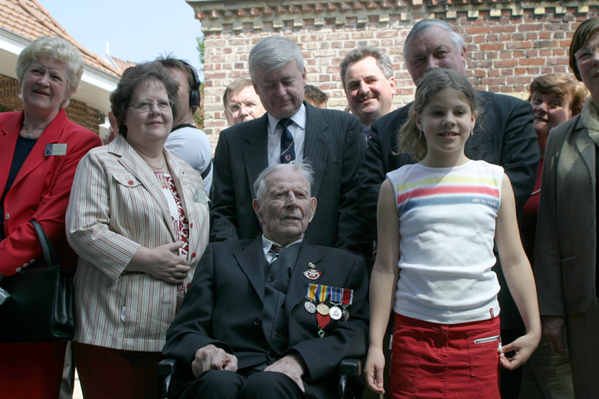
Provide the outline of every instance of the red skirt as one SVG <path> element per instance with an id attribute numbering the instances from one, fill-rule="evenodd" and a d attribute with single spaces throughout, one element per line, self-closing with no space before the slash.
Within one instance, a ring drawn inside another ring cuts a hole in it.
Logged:
<path id="1" fill-rule="evenodd" d="M 65 354 L 67 342 L 33 343 L 0 343 L 0 399 L 55 399 L 59 397 L 64 366 Z"/>
<path id="2" fill-rule="evenodd" d="M 393 341 L 389 385 L 389 397 L 407 399 L 481 399 L 500 399 L 499 386 L 499 355 L 497 350 L 500 342 L 500 326 L 499 317 L 488 320 L 450 325 L 431 323 L 395 314 Z"/>

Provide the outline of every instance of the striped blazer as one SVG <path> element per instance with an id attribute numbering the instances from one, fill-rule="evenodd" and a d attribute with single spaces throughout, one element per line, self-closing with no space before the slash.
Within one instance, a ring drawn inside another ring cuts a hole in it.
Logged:
<path id="1" fill-rule="evenodd" d="M 81 161 L 76 172 L 66 217 L 67 239 L 80 258 L 75 283 L 76 328 L 75 341 L 88 344 L 116 349 L 149 352 L 162 351 L 167 329 L 175 316 L 177 287 L 146 273 L 129 273 L 125 269 L 140 246 L 151 248 L 176 241 L 167 202 L 158 180 L 145 162 L 123 137 L 119 136 L 111 144 L 90 151 Z M 184 282 L 185 288 L 191 281 L 196 267 L 207 245 L 209 236 L 209 214 L 203 182 L 199 173 L 165 149 L 163 149 L 189 224 L 189 243 L 188 260 L 191 270 Z"/>

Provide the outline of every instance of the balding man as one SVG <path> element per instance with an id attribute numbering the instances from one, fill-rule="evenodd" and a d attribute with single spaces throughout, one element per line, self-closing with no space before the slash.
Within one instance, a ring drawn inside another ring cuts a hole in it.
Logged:
<path id="1" fill-rule="evenodd" d="M 537 138 L 532 126 L 533 118 L 532 108 L 529 103 L 512 97 L 479 90 L 479 115 L 473 134 L 466 143 L 465 152 L 469 159 L 483 160 L 503 167 L 512 184 L 517 203 L 517 209 L 520 210 L 529 197 L 534 187 L 540 155 Z M 376 212 L 379 189 L 387 173 L 413 161 L 408 154 L 395 152 L 397 145 L 397 133 L 408 117 L 411 104 L 381 118 L 373 125 L 359 179 L 358 202 L 374 236 L 376 236 Z M 414 25 L 404 44 L 404 58 L 406 66 L 416 86 L 428 71 L 439 68 L 451 69 L 466 74 L 467 51 L 463 37 L 454 31 L 447 22 L 430 19 L 421 21 Z M 503 288 L 499 295 L 501 310 L 502 335 L 506 344 L 522 333 L 522 321 L 507 288 L 500 266 L 494 267 Z M 511 378 L 502 371 L 502 396 L 506 398 L 517 397 L 519 389 L 519 377 Z"/>

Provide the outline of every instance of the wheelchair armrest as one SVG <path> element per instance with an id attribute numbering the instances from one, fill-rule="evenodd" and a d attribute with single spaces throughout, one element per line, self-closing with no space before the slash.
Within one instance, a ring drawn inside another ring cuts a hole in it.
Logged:
<path id="1" fill-rule="evenodd" d="M 354 376 L 358 376 L 362 375 L 362 364 L 361 360 L 357 359 L 345 359 L 341 361 L 340 367 L 340 371 L 342 375 Z"/>
<path id="2" fill-rule="evenodd" d="M 159 362 L 159 363 L 157 367 L 157 371 L 159 376 L 164 376 L 169 375 L 176 374 L 178 370 L 177 363 L 178 362 L 174 359 L 164 359 Z"/>

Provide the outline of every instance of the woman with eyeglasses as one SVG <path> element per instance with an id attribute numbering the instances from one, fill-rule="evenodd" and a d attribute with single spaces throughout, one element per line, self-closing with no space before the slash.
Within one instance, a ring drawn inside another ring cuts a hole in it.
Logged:
<path id="1" fill-rule="evenodd" d="M 570 66 L 577 79 L 583 82 L 591 95 L 583 107 L 581 113 L 551 130 L 546 144 L 538 213 L 533 267 L 538 291 L 543 328 L 542 345 L 551 351 L 570 356 L 574 394 L 577 399 L 596 398 L 599 392 L 599 309 L 597 302 L 599 282 L 597 272 L 597 253 L 598 233 L 597 214 L 598 196 L 597 185 L 599 138 L 599 18 L 590 18 L 579 25 L 572 39 L 569 52 Z"/>
<path id="2" fill-rule="evenodd" d="M 91 151 L 81 161 L 74 180 L 66 221 L 68 241 L 80 257 L 75 281 L 76 329 L 73 350 L 84 398 L 157 398 L 160 390 L 156 367 L 160 360 L 167 329 L 180 307 L 188 285 L 208 242 L 209 218 L 205 190 L 200 174 L 187 164 L 171 155 L 164 145 L 178 110 L 177 95 L 178 85 L 159 63 L 151 62 L 126 69 L 110 100 L 120 135 L 108 145 Z"/>

